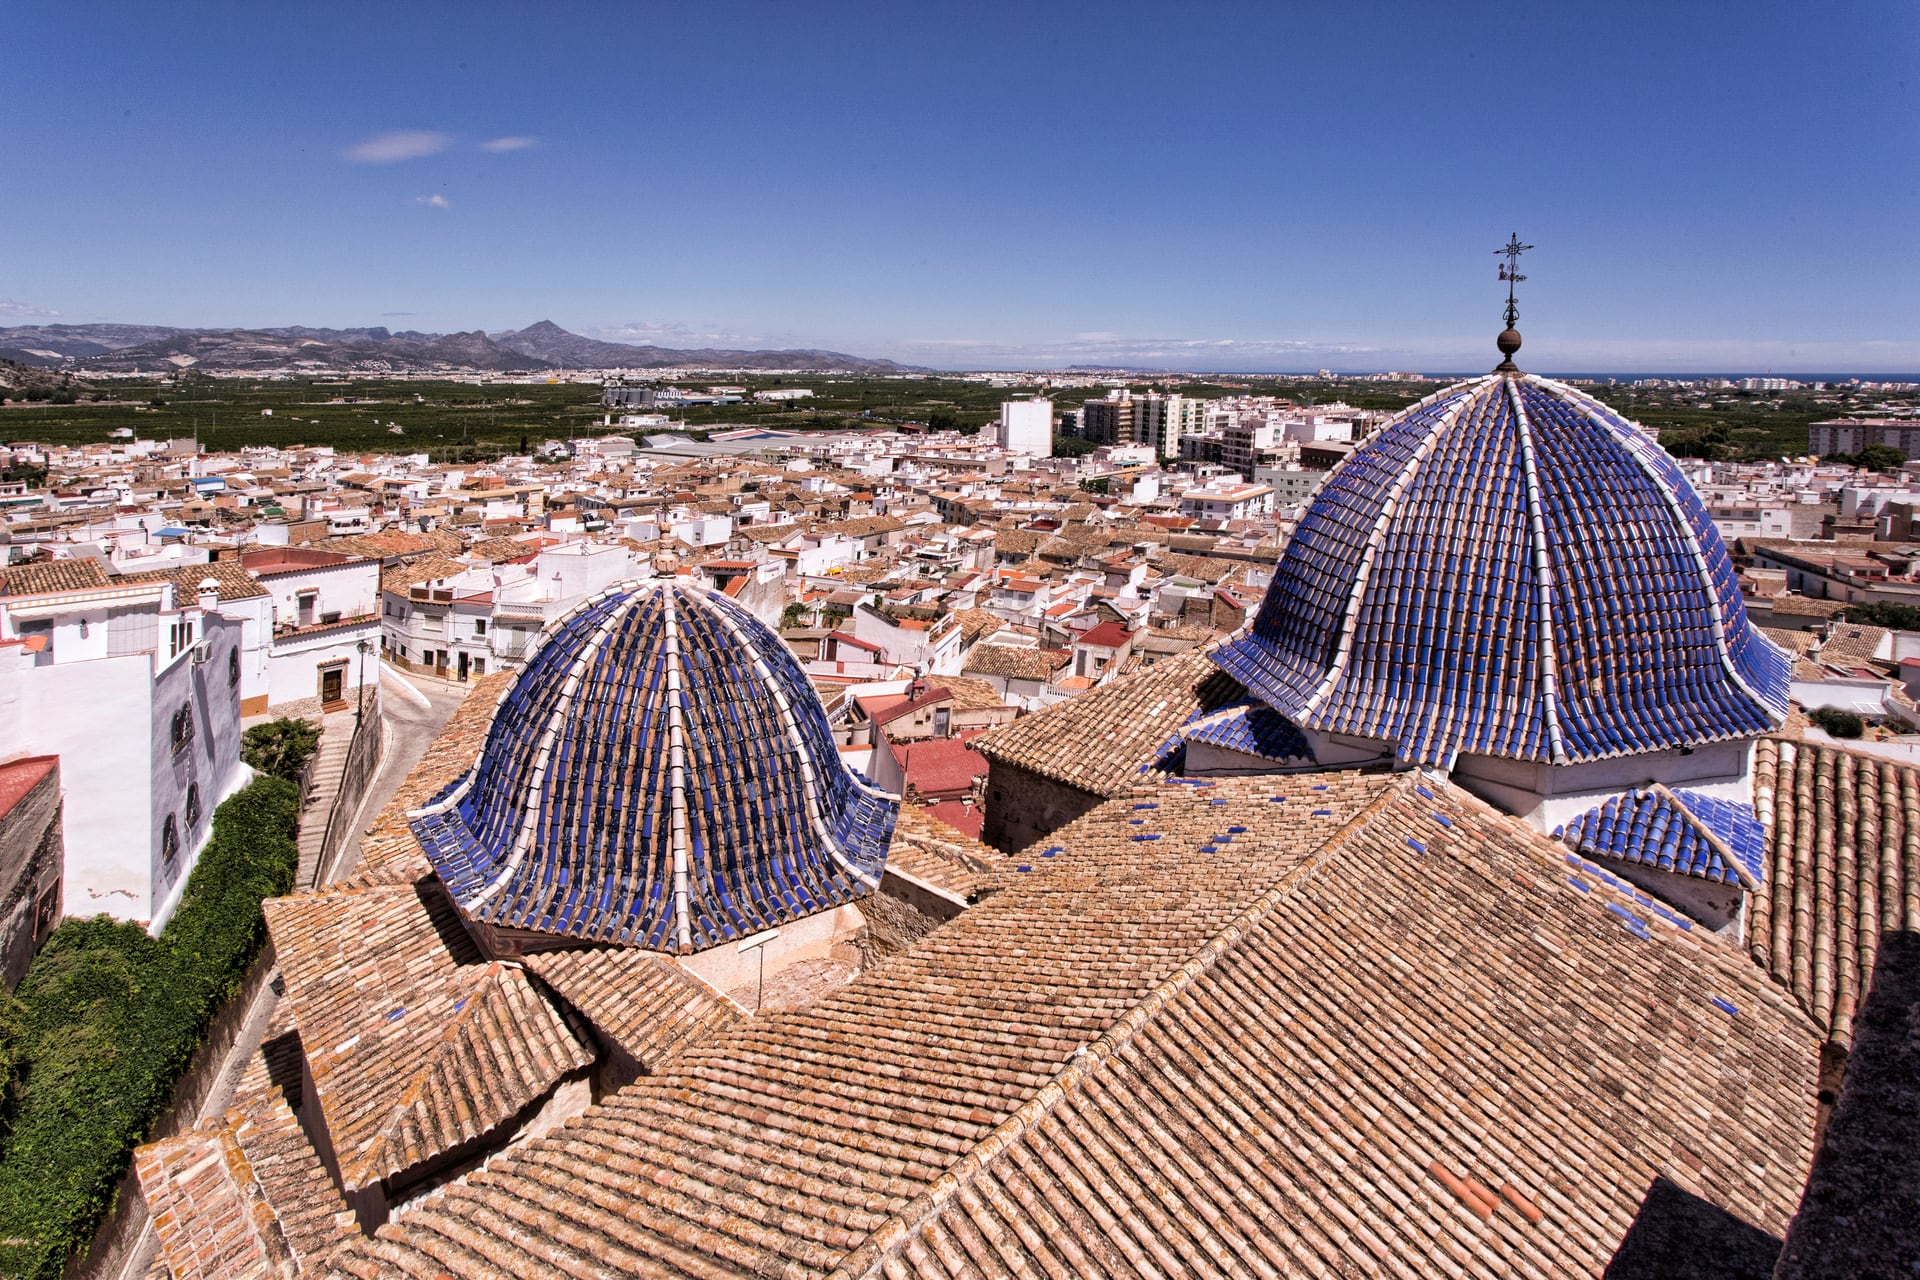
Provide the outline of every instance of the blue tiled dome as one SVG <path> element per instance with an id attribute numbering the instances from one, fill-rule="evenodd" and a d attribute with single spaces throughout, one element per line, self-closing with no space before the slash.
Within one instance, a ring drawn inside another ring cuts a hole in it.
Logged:
<path id="1" fill-rule="evenodd" d="M 899 802 L 856 777 L 842 762 L 816 694 L 779 638 L 728 597 L 679 581 L 627 583 L 590 599 L 550 626 L 497 706 L 475 768 L 413 818 L 413 827 L 435 869 L 464 911 L 484 923 L 673 951 L 696 950 L 849 901 L 874 887 L 883 868 Z"/>
<path id="2" fill-rule="evenodd" d="M 1781 722 L 1786 710 L 1790 660 L 1749 625 L 1726 548 L 1690 483 L 1644 431 L 1571 387 L 1527 374 L 1497 374 L 1452 386 L 1396 416 L 1328 478 L 1298 524 L 1250 632 L 1215 652 L 1215 661 L 1275 709 L 1306 728 L 1392 741 L 1401 761 L 1450 767 L 1458 752 L 1566 763 L 1759 734 Z"/>

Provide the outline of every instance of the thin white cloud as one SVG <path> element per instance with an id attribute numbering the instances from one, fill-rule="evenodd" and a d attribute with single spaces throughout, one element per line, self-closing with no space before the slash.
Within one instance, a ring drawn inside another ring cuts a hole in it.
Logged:
<path id="1" fill-rule="evenodd" d="M 381 313 L 382 318 L 392 318 L 413 317 L 419 313 L 408 311 L 388 311 Z"/>
<path id="2" fill-rule="evenodd" d="M 445 150 L 452 141 L 448 134 L 425 130 L 394 130 L 380 133 L 342 151 L 343 157 L 357 163 L 392 163 L 429 156 Z"/>
<path id="3" fill-rule="evenodd" d="M 39 307 L 29 303 L 7 298 L 0 298 L 0 316 L 15 318 L 54 318 L 60 315 L 59 311 Z"/>
<path id="4" fill-rule="evenodd" d="M 450 208 L 450 203 L 444 195 L 435 193 L 428 195 L 421 195 L 413 198 L 413 203 L 430 207 L 442 209 Z"/>
<path id="5" fill-rule="evenodd" d="M 538 144 L 539 139 L 532 136 L 513 135 L 495 138 L 480 143 L 480 149 L 494 153 L 506 153 L 531 148 Z"/>

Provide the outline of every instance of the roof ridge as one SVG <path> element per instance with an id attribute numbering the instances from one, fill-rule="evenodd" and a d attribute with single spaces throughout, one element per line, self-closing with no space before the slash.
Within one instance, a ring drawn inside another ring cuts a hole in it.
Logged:
<path id="1" fill-rule="evenodd" d="M 1745 889 L 1758 889 L 1760 883 L 1747 868 L 1742 860 L 1712 826 L 1705 816 L 1695 810 L 1682 796 L 1659 781 L 1654 781 L 1649 789 L 1677 808 L 1693 825 L 1726 866 L 1734 871 Z"/>
<path id="2" fill-rule="evenodd" d="M 1540 685 L 1550 754 L 1555 764 L 1570 764 L 1559 722 L 1558 664 L 1552 610 L 1554 579 L 1547 539 L 1531 424 L 1513 378 L 1502 378 L 1506 396 L 1514 414 L 1526 486 L 1529 527 L 1532 536 L 1541 660 Z"/>
<path id="3" fill-rule="evenodd" d="M 1037 1092 L 871 1233 L 830 1272 L 827 1280 L 853 1280 L 874 1275 L 911 1240 L 921 1226 L 939 1212 L 977 1175 L 1073 1094 L 1079 1085 L 1135 1039 L 1165 1008 L 1224 957 L 1302 883 L 1343 848 L 1379 812 L 1411 791 L 1420 773 L 1410 770 L 1402 779 L 1385 788 L 1337 829 L 1314 853 L 1305 858 L 1151 989 L 1143 994 L 1096 1039 L 1082 1046 Z"/>
<path id="4" fill-rule="evenodd" d="M 374 1139 L 363 1145 L 356 1158 L 341 1158 L 343 1181 L 348 1165 L 365 1166 L 372 1163 L 374 1150 L 380 1151 L 382 1166 L 394 1163 L 390 1150 L 396 1144 L 395 1132 L 408 1114 L 417 1109 L 426 1079 L 442 1067 L 450 1050 L 467 1024 L 473 1020 L 479 1006 L 504 972 L 505 966 L 497 960 L 475 967 L 481 970 L 456 1003 L 455 1011 L 415 1070 L 385 1119 L 373 1131 Z M 390 1171 L 384 1168 L 359 1185 L 386 1177 Z"/>

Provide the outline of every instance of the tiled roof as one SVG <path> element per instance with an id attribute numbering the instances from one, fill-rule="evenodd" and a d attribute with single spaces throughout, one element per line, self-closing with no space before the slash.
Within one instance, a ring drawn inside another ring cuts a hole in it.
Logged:
<path id="1" fill-rule="evenodd" d="M 1407 775 L 1149 786 L 1061 829 L 1010 886 L 805 1011 L 757 1021 L 685 1052 L 558 1133 L 507 1153 L 330 1263 L 323 1275 L 359 1277 L 457 1275 L 1223 1276 L 1249 1274 L 1598 1275 L 1660 1172 L 1728 1212 L 1778 1234 L 1792 1212 L 1811 1152 L 1817 1037 L 1800 1012 L 1725 938 L 1642 921 L 1631 898 L 1568 883 L 1557 847 L 1463 793 Z"/>
<path id="2" fill-rule="evenodd" d="M 1812 631 L 1762 626 L 1757 629 L 1768 639 L 1791 656 L 1804 655 L 1817 646 L 1820 638 Z"/>
<path id="3" fill-rule="evenodd" d="M 978 644 L 970 651 L 962 669 L 971 674 L 1016 679 L 1045 680 L 1069 662 L 1071 656 L 1067 651 L 992 644 Z"/>
<path id="4" fill-rule="evenodd" d="M 1865 665 L 1875 660 L 1875 650 L 1886 640 L 1888 628 L 1840 622 L 1834 625 L 1828 638 L 1819 646 L 1817 656 L 1821 663 L 1832 666 L 1851 667 Z"/>
<path id="5" fill-rule="evenodd" d="M 343 1242 L 362 1238 L 346 1205 L 278 1090 L 250 1106 L 235 1109 L 184 1134 L 138 1148 L 133 1157 L 142 1195 L 151 1214 L 160 1255 L 172 1280 L 274 1280 L 310 1265 Z"/>
<path id="6" fill-rule="evenodd" d="M 680 968 L 674 960 L 656 953 L 626 948 L 593 948 L 584 950 L 539 952 L 527 956 L 523 963 L 590 1021 L 605 1038 L 617 1044 L 649 1074 L 657 1074 L 671 1057 L 689 1045 L 701 1043 L 745 1018 L 746 1014 L 713 989 Z"/>
<path id="7" fill-rule="evenodd" d="M 1750 806 L 1696 791 L 1672 791 L 1658 784 L 1647 788 L 1629 790 L 1574 818 L 1554 834 L 1586 857 L 1602 857 L 1720 883 L 1758 887 L 1765 874 L 1765 835 Z"/>
<path id="8" fill-rule="evenodd" d="M 1197 649 L 1184 652 L 1071 699 L 976 736 L 971 745 L 990 760 L 1007 762 L 1100 796 L 1120 795 L 1139 781 L 1141 773 L 1161 758 L 1173 737 L 1196 711 L 1216 709 L 1245 699 L 1245 691 Z"/>
<path id="9" fill-rule="evenodd" d="M 517 679 L 500 697 L 483 752 L 471 773 L 413 817 L 413 832 L 463 911 L 490 924 L 679 952 L 711 946 L 851 900 L 877 885 L 898 801 L 858 780 L 841 762 L 819 701 L 784 643 L 727 597 L 683 581 L 630 582 L 590 597 L 543 632 Z"/>
<path id="10" fill-rule="evenodd" d="M 111 585 L 112 579 L 104 563 L 95 557 L 88 556 L 0 567 L 0 595 L 19 596 L 83 590 Z"/>
<path id="11" fill-rule="evenodd" d="M 406 881 L 426 873 L 427 863 L 408 822 L 408 813 L 427 804 L 472 767 L 485 743 L 488 727 L 501 693 L 513 684 L 519 672 L 505 669 L 470 680 L 464 699 L 372 825 L 372 832 L 362 840 L 360 868 L 361 876 Z"/>
<path id="12" fill-rule="evenodd" d="M 344 1187 L 355 1191 L 459 1146 L 513 1117 L 565 1076 L 593 1062 L 590 1043 L 519 969 L 481 959 L 433 880 L 417 884 L 346 882 L 321 892 L 267 900 L 265 913 Z"/>
<path id="13" fill-rule="evenodd" d="M 436 580 L 453 577 L 469 571 L 473 566 L 443 555 L 433 554 L 386 569 L 381 576 L 382 590 L 405 596 L 411 587 Z"/>
<path id="14" fill-rule="evenodd" d="M 1844 611 L 1848 607 L 1845 601 L 1790 595 L 1771 598 L 1768 604 L 1774 614 L 1830 618 Z"/>
<path id="15" fill-rule="evenodd" d="M 988 710 L 1005 706 L 1001 696 L 990 683 L 984 680 L 962 676 L 941 676 L 940 682 L 951 696 L 953 707 L 958 710 Z"/>
<path id="16" fill-rule="evenodd" d="M 1844 1046 L 1851 1039 L 1853 1017 L 1870 981 L 1883 930 L 1920 930 L 1920 770 L 1863 754 L 1815 744 L 1767 738 L 1755 747 L 1756 808 L 1769 835 L 1767 875 L 1749 903 L 1748 942 L 1756 962 L 1782 982 L 1833 1041 Z"/>
<path id="17" fill-rule="evenodd" d="M 119 580 L 125 582 L 145 582 L 172 581 L 175 586 L 176 605 L 190 605 L 197 602 L 200 583 L 210 577 L 219 583 L 219 600 L 222 605 L 238 600 L 264 597 L 270 593 L 236 560 L 224 560 L 206 563 L 122 574 Z"/>
<path id="18" fill-rule="evenodd" d="M 1320 489 L 1288 544 L 1251 633 L 1217 651 L 1217 662 L 1301 727 L 1393 741 L 1400 760 L 1449 767 L 1460 752 L 1564 763 L 1760 734 L 1780 723 L 1787 709 L 1788 659 L 1748 625 L 1731 561 L 1698 496 L 1670 458 L 1644 432 L 1572 388 L 1535 377 L 1495 375 L 1450 387 L 1399 415 L 1334 471 Z"/>
<path id="19" fill-rule="evenodd" d="M 1296 726 L 1263 703 L 1247 701 L 1216 711 L 1196 713 L 1180 731 L 1180 741 L 1187 743 L 1196 742 L 1259 757 L 1282 764 L 1298 766 L 1313 763 L 1314 756 L 1309 744 Z"/>
<path id="20" fill-rule="evenodd" d="M 903 873 L 970 903 L 1002 886 L 1012 874 L 1008 858 L 961 832 L 920 806 L 904 805 L 889 849 L 888 870 Z"/>

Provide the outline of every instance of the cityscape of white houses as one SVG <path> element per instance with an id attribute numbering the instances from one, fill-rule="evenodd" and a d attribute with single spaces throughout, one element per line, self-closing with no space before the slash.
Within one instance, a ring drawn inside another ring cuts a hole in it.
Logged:
<path id="1" fill-rule="evenodd" d="M 1247 629 L 1306 506 L 1386 415 L 1343 405 L 1294 405 L 1272 397 L 1193 398 L 1116 388 L 1067 411 L 1045 393 L 1011 397 L 983 432 L 729 428 L 696 440 L 655 408 L 740 397 L 718 384 L 676 395 L 610 395 L 603 430 L 483 464 L 439 464 L 423 453 L 352 454 L 325 447 L 202 452 L 192 440 L 140 440 L 123 431 L 101 445 L 7 445 L 0 456 L 47 473 L 47 483 L 0 486 L 6 541 L 0 548 L 0 769 L 27 760 L 25 797 L 58 790 L 57 855 L 7 864 L 0 952 L 61 913 L 163 922 L 206 836 L 211 809 L 244 780 L 237 731 L 266 718 L 381 706 L 383 680 L 466 682 L 519 667 L 543 630 L 616 583 L 677 578 L 726 598 L 781 636 L 828 707 L 850 762 L 979 829 L 976 758 L 960 748 L 982 725 L 1031 714 Z M 1862 714 L 1901 752 L 1920 678 L 1920 638 L 1838 617 L 1846 605 L 1920 604 L 1920 460 L 1884 474 L 1814 459 L 1760 464 L 1677 462 L 1731 553 L 1750 618 L 1792 655 L 1795 701 Z M 1906 419 L 1816 424 L 1829 447 L 1908 444 Z M 875 698 L 903 697 L 916 680 L 947 691 L 949 713 L 875 714 Z M 803 400 L 804 388 L 773 389 L 758 400 Z M 1053 456 L 1060 436 L 1082 441 L 1076 456 Z"/>

